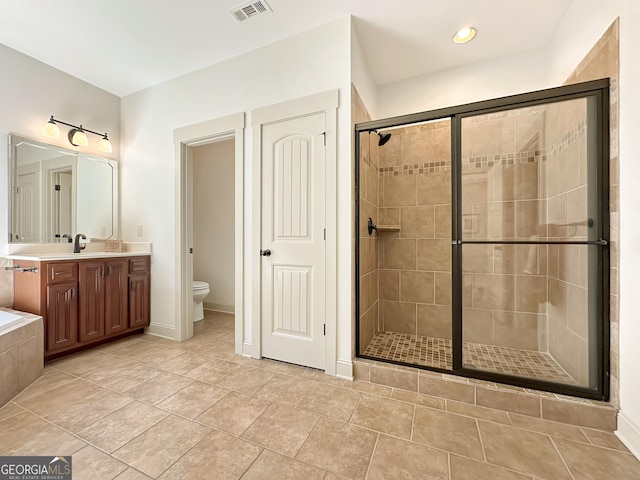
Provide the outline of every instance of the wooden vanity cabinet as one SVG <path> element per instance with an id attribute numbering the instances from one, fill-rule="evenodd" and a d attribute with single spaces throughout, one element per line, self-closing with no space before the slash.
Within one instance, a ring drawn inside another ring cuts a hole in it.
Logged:
<path id="1" fill-rule="evenodd" d="M 105 265 L 106 272 L 105 291 L 105 335 L 117 334 L 128 329 L 128 278 L 129 260 L 124 259 L 120 260 L 112 260 Z M 148 326 L 148 323 L 142 326 Z"/>
<path id="2" fill-rule="evenodd" d="M 38 273 L 14 272 L 14 301 L 13 308 L 43 316 L 45 328 L 45 358 L 51 358 L 113 339 L 148 326 L 150 319 L 150 260 L 148 256 L 135 257 L 120 257 L 105 259 L 90 259 L 74 261 L 33 262 L 15 261 L 23 267 L 38 267 Z"/>
<path id="3" fill-rule="evenodd" d="M 46 285 L 43 289 L 45 293 L 44 311 L 45 325 L 45 352 L 56 352 L 74 347 L 78 342 L 78 263 L 48 263 L 46 267 Z M 28 275 L 27 272 L 21 275 Z"/>
<path id="4" fill-rule="evenodd" d="M 80 297 L 78 329 L 78 342 L 89 342 L 94 339 L 117 333 L 121 333 L 127 329 L 128 259 L 114 259 L 106 261 L 84 261 L 79 263 L 79 285 Z"/>
<path id="5" fill-rule="evenodd" d="M 150 270 L 149 257 L 132 260 L 129 263 L 130 268 L 129 275 L 129 328 L 136 328 L 148 326 L 150 322 Z"/>

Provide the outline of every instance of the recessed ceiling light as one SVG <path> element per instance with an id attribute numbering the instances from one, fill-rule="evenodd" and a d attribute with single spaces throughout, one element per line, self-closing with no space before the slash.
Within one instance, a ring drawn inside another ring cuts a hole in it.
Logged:
<path id="1" fill-rule="evenodd" d="M 476 36 L 477 32 L 477 27 L 468 26 L 470 27 L 465 27 L 459 30 L 453 37 L 453 42 L 457 44 L 461 44 L 466 43 L 472 40 Z"/>

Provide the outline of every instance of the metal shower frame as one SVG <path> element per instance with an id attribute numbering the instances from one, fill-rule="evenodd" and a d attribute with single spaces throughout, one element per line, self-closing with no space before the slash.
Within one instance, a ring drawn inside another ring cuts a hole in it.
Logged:
<path id="1" fill-rule="evenodd" d="M 610 286 L 609 273 L 610 269 L 609 250 L 610 237 L 609 214 L 609 78 L 444 108 L 355 124 L 355 161 L 355 326 L 356 356 L 369 359 L 471 378 L 604 401 L 609 400 L 610 366 Z M 452 269 L 452 369 L 448 370 L 362 355 L 360 342 L 360 132 L 375 132 L 379 129 L 404 126 L 429 121 L 451 119 Z M 461 168 L 462 152 L 461 126 L 462 118 L 579 98 L 592 98 L 595 111 L 589 118 L 594 120 L 593 130 L 595 145 L 595 170 L 588 174 L 594 176 L 590 184 L 595 187 L 595 192 L 589 192 L 589 198 L 595 197 L 593 211 L 588 212 L 595 217 L 594 230 L 596 238 L 585 241 L 490 241 L 462 239 L 462 175 Z M 589 334 L 590 356 L 590 379 L 595 385 L 591 388 L 468 368 L 462 364 L 463 337 L 462 326 L 462 245 L 467 244 L 537 244 L 590 245 L 589 249 L 595 249 L 595 259 L 589 261 L 596 271 L 589 273 L 588 292 L 598 292 L 590 299 L 589 322 L 593 327 Z"/>

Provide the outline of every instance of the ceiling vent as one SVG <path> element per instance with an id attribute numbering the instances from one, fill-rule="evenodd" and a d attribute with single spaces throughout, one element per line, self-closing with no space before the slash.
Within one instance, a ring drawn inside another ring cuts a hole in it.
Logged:
<path id="1" fill-rule="evenodd" d="M 228 10 L 239 23 L 262 14 L 266 14 L 272 12 L 272 10 L 265 0 L 256 0 L 243 3 Z"/>

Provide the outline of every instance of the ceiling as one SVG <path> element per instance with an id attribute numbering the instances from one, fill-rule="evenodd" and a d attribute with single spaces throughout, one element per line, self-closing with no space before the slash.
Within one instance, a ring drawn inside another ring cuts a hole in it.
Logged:
<path id="1" fill-rule="evenodd" d="M 274 12 L 238 22 L 227 11 L 242 2 L 237 0 L 111 0 L 99 3 L 79 0 L 3 0 L 0 22 L 0 42 L 10 47 L 119 96 L 123 96 L 269 44 L 349 14 L 354 16 L 357 33 L 374 79 L 380 85 L 466 64 L 542 47 L 546 45 L 572 0 L 393 0 L 266 0 Z M 465 45 L 456 45 L 450 40 L 457 29 L 468 24 L 477 26 L 479 32 L 475 40 Z"/>

